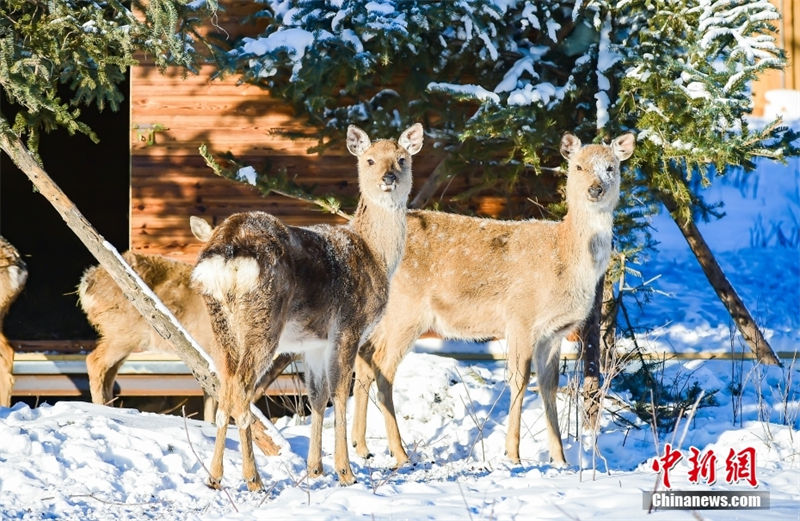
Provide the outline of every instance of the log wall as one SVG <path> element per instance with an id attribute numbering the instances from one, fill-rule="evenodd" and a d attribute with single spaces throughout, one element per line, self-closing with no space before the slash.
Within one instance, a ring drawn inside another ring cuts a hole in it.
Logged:
<path id="1" fill-rule="evenodd" d="M 315 186 L 318 192 L 350 197 L 357 196 L 355 160 L 344 148 L 327 151 L 324 156 L 307 153 L 308 148 L 317 144 L 313 138 L 290 139 L 285 133 L 307 134 L 302 120 L 296 117 L 291 108 L 269 94 L 267 90 L 251 85 L 238 85 L 235 77 L 212 80 L 213 67 L 205 67 L 196 75 L 185 77 L 178 70 L 169 70 L 163 75 L 151 64 L 144 62 L 131 70 L 131 184 L 130 247 L 140 252 L 162 254 L 189 261 L 194 261 L 201 245 L 191 234 L 188 218 L 191 214 L 203 217 L 216 224 L 232 213 L 260 209 L 274 214 L 290 224 L 307 224 L 323 222 L 341 222 L 339 218 L 322 212 L 312 205 L 277 196 L 264 197 L 253 187 L 218 177 L 207 167 L 198 153 L 198 147 L 205 143 L 214 154 L 229 151 L 247 163 L 257 166 L 268 164 L 273 168 L 284 168 L 302 184 Z M 218 23 L 231 34 L 256 35 L 259 27 L 241 24 L 253 2 L 228 1 Z M 430 154 L 423 153 L 415 159 L 415 183 L 418 187 L 437 160 Z"/>

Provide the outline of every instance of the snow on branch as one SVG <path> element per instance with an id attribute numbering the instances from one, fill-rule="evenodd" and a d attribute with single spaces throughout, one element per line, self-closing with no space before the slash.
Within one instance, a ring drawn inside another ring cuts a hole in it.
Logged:
<path id="1" fill-rule="evenodd" d="M 442 92 L 452 94 L 463 99 L 473 99 L 481 101 L 490 101 L 496 104 L 500 102 L 500 97 L 495 93 L 487 90 L 479 85 L 469 84 L 460 84 L 432 82 L 427 85 L 427 90 L 431 92 Z"/>

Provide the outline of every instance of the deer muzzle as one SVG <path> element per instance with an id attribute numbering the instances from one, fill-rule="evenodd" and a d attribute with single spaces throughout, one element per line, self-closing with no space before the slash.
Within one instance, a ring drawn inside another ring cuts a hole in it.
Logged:
<path id="1" fill-rule="evenodd" d="M 382 178 L 382 183 L 381 181 L 380 187 L 384 192 L 388 192 L 392 191 L 396 188 L 397 184 L 397 176 L 393 173 L 390 172 L 385 174 Z"/>
<path id="2" fill-rule="evenodd" d="M 596 202 L 600 200 L 600 199 L 606 191 L 606 188 L 603 183 L 599 182 L 595 182 L 589 187 L 588 192 L 588 196 L 591 201 Z"/>

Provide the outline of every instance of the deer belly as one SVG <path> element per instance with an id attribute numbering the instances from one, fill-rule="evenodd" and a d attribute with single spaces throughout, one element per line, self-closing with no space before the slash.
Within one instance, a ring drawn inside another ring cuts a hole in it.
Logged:
<path id="1" fill-rule="evenodd" d="M 311 373 L 319 375 L 324 374 L 328 365 L 327 361 L 330 357 L 332 347 L 327 338 L 323 338 L 305 329 L 297 322 L 291 321 L 286 323 L 280 338 L 277 353 L 288 353 L 303 354 L 305 363 L 307 368 Z"/>

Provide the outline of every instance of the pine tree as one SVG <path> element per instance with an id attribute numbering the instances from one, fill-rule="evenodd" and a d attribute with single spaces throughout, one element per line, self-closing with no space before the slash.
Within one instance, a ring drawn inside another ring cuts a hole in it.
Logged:
<path id="1" fill-rule="evenodd" d="M 646 219 L 664 204 L 680 225 L 713 285 L 718 285 L 721 272 L 698 243 L 694 219 L 721 216 L 719 208 L 703 199 L 701 189 L 732 168 L 752 169 L 756 157 L 779 159 L 798 152 L 791 142 L 797 135 L 774 122 L 759 131 L 751 128 L 745 116 L 752 110 L 748 85 L 763 69 L 784 67 L 785 59 L 771 32 L 778 11 L 766 0 L 624 0 L 617 2 L 549 0 L 535 2 L 516 0 L 466 0 L 454 3 L 407 0 L 307 0 L 292 3 L 272 0 L 256 15 L 269 22 L 262 35 L 241 40 L 226 55 L 227 69 L 287 100 L 318 132 L 320 152 L 340 138 L 351 122 L 378 134 L 392 134 L 413 121 L 422 121 L 443 158 L 412 204 L 421 206 L 452 175 L 470 173 L 480 180 L 466 193 L 451 194 L 443 209 L 471 212 L 476 194 L 498 195 L 509 200 L 507 217 L 520 218 L 542 213 L 527 201 L 549 201 L 547 213 L 559 217 L 564 211 L 545 179 L 563 180 L 557 144 L 563 131 L 573 131 L 585 141 L 600 141 L 624 131 L 636 131 L 639 143 L 631 167 L 624 171 L 623 194 L 616 225 L 618 260 L 609 271 L 616 278 L 651 244 Z M 761 335 L 736 320 L 762 361 L 777 361 Z M 719 295 L 737 318 L 744 308 L 730 287 Z"/>
<path id="2" fill-rule="evenodd" d="M 162 68 L 172 63 L 192 70 L 197 60 L 194 45 L 198 40 L 191 35 L 205 2 L 195 2 L 191 6 L 175 0 L 152 0 L 124 3 L 117 0 L 74 0 L 52 1 L 4 0 L 0 5 L 0 86 L 5 103 L 0 108 L 0 147 L 31 180 L 38 191 L 48 199 L 65 221 L 117 283 L 132 303 L 161 335 L 170 340 L 208 394 L 215 397 L 218 384 L 196 344 L 185 333 L 176 320 L 109 243 L 103 239 L 47 174 L 36 154 L 40 134 L 58 127 L 64 128 L 70 133 L 84 133 L 97 142 L 97 137 L 81 119 L 81 106 L 93 104 L 100 108 L 116 109 L 123 96 L 120 86 L 128 67 L 136 63 L 135 51 L 144 51 Z M 269 453 L 277 453 L 277 448 L 266 435 L 260 446 Z"/>

